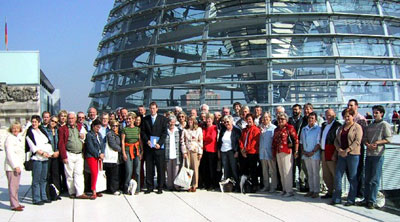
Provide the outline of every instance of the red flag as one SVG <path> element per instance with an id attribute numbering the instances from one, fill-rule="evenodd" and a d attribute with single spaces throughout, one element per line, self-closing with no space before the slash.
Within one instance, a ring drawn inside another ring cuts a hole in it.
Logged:
<path id="1" fill-rule="evenodd" d="M 8 37 L 7 24 L 7 20 L 5 23 L 5 43 L 6 49 L 8 52 Z"/>

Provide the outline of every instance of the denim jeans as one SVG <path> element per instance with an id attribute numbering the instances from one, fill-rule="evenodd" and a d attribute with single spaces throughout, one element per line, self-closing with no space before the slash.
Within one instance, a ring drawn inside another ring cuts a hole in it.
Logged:
<path id="1" fill-rule="evenodd" d="M 137 155 L 132 161 L 129 151 L 126 151 L 127 159 L 127 161 L 125 161 L 125 176 L 124 191 L 125 193 L 128 189 L 130 180 L 132 179 L 133 170 L 136 170 L 134 171 L 135 175 L 135 181 L 136 181 L 138 185 L 136 191 L 136 192 L 140 192 L 140 159 Z"/>
<path id="2" fill-rule="evenodd" d="M 349 173 L 348 178 L 350 186 L 350 189 L 348 194 L 347 201 L 350 203 L 355 203 L 355 199 L 356 195 L 358 182 L 357 179 L 357 169 L 359 161 L 360 155 L 353 155 L 349 154 L 344 158 L 338 155 L 338 159 L 336 167 L 335 178 L 335 191 L 333 195 L 333 202 L 338 203 L 342 202 L 341 201 L 342 189 L 342 178 L 345 172 L 347 168 Z"/>
<path id="3" fill-rule="evenodd" d="M 222 166 L 223 164 L 224 174 L 224 179 L 231 178 L 233 177 L 236 183 L 240 183 L 237 170 L 237 161 L 235 157 L 234 159 L 234 151 L 232 150 L 230 150 L 226 152 L 221 152 Z"/>
<path id="4" fill-rule="evenodd" d="M 384 157 L 382 156 L 368 156 L 366 157 L 365 166 L 365 185 L 364 196 L 367 203 L 375 203 L 376 201 L 377 194 L 379 189 L 380 181 L 382 173 L 382 168 L 384 161 Z"/>
<path id="5" fill-rule="evenodd" d="M 36 203 L 47 200 L 46 188 L 47 182 L 48 163 L 47 159 L 46 161 L 41 161 L 33 160 L 32 179 L 32 197 L 33 203 Z"/>

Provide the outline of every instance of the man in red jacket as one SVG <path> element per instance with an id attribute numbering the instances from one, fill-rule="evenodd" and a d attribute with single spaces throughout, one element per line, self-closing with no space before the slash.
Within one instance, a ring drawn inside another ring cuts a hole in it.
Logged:
<path id="1" fill-rule="evenodd" d="M 59 137 L 58 146 L 61 158 L 64 164 L 65 172 L 67 181 L 67 185 L 70 197 L 73 198 L 75 197 L 81 199 L 88 199 L 89 197 L 84 194 L 84 175 L 83 177 L 84 161 L 82 152 L 83 146 L 84 134 L 80 133 L 81 132 L 82 124 L 76 124 L 77 117 L 74 112 L 69 112 L 67 118 L 67 124 L 59 128 L 59 132 L 58 133 Z"/>

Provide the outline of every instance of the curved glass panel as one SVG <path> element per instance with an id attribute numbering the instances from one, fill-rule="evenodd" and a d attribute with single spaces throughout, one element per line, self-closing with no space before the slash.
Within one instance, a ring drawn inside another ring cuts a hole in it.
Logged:
<path id="1" fill-rule="evenodd" d="M 381 6 L 382 4 L 382 10 L 384 15 L 394 16 L 396 17 L 400 17 L 400 2 L 396 1 L 384 0 L 386 1 L 382 1 Z"/>
<path id="2" fill-rule="evenodd" d="M 378 14 L 378 10 L 375 1 L 367 0 L 329 0 L 330 3 L 334 12 L 344 12 L 348 13 L 365 14 Z"/>
<path id="3" fill-rule="evenodd" d="M 391 65 L 378 65 L 352 64 L 340 64 L 339 67 L 340 67 L 340 71 L 341 77 L 345 79 L 349 78 L 350 79 L 358 78 L 362 79 L 375 78 L 379 78 L 388 79 L 392 78 Z"/>
<path id="4" fill-rule="evenodd" d="M 368 38 L 345 38 L 341 39 L 337 39 L 339 54 L 342 56 L 388 56 L 388 54 L 386 46 L 384 40 L 380 39 Z"/>
<path id="5" fill-rule="evenodd" d="M 326 5 L 325 0 L 305 1 L 301 0 L 287 1 L 275 0 L 271 0 L 271 5 L 272 13 L 287 13 L 308 12 L 326 12 Z"/>
<path id="6" fill-rule="evenodd" d="M 389 35 L 391 35 L 395 36 L 400 37 L 400 23 L 396 22 L 389 22 L 387 23 Z"/>
<path id="7" fill-rule="evenodd" d="M 384 35 L 383 29 L 382 25 L 380 21 L 371 20 L 349 19 L 342 19 L 340 20 L 336 20 L 334 21 L 336 33 L 340 33 L 359 34 L 382 35 Z"/>

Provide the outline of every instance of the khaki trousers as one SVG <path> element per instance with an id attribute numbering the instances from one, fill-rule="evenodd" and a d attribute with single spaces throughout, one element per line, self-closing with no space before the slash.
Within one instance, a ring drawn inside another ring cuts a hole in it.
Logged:
<path id="1" fill-rule="evenodd" d="M 16 172 L 12 171 L 6 171 L 6 175 L 8 180 L 8 184 L 9 194 L 11 209 L 18 207 L 20 204 L 18 198 L 18 193 L 21 175 L 21 173 L 17 174 Z"/>
<path id="2" fill-rule="evenodd" d="M 199 169 L 200 161 L 198 157 L 198 153 L 196 152 L 189 151 L 188 156 L 190 164 L 189 168 L 195 171 L 194 172 L 194 173 L 192 181 L 192 186 L 193 188 L 197 188 L 198 187 Z"/>
<path id="3" fill-rule="evenodd" d="M 323 179 L 328 189 L 328 194 L 331 195 L 333 194 L 334 188 L 335 171 L 336 167 L 336 161 L 326 161 L 325 158 L 325 151 L 322 151 L 321 155 L 322 163 Z"/>
<path id="4" fill-rule="evenodd" d="M 274 191 L 276 190 L 277 186 L 277 177 L 276 160 L 261 160 L 262 170 L 264 182 L 264 186 L 268 188 L 269 190 Z M 269 178 L 271 178 L 271 184 L 269 179 Z"/>
<path id="5" fill-rule="evenodd" d="M 277 154 L 277 158 L 278 166 L 281 178 L 282 187 L 284 192 L 291 193 L 293 192 L 293 177 L 292 173 L 293 163 L 293 158 L 292 154 L 288 154 L 283 152 L 281 152 Z"/>

